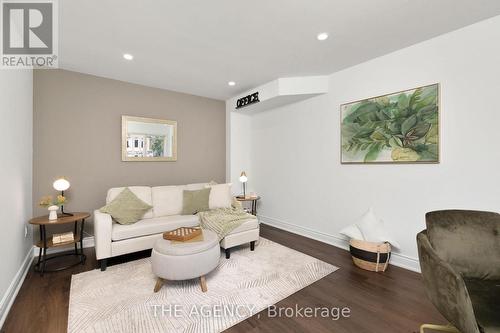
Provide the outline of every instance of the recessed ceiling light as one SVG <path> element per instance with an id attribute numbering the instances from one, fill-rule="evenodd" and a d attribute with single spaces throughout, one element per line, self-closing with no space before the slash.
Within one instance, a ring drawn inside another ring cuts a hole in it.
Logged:
<path id="1" fill-rule="evenodd" d="M 123 54 L 123 58 L 127 60 L 133 60 L 134 56 L 130 54 Z"/>
<path id="2" fill-rule="evenodd" d="M 317 36 L 317 38 L 319 41 L 323 41 L 327 39 L 328 37 L 328 33 L 324 32 L 323 33 L 319 33 Z"/>
<path id="3" fill-rule="evenodd" d="M 237 84 L 233 81 L 229 81 L 228 84 L 230 86 L 234 86 Z"/>

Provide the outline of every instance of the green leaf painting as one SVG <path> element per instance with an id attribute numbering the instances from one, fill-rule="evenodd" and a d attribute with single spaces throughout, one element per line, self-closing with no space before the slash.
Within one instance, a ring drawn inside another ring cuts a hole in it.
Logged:
<path id="1" fill-rule="evenodd" d="M 342 105 L 341 110 L 342 163 L 439 163 L 439 85 L 435 84 L 414 89 Z"/>

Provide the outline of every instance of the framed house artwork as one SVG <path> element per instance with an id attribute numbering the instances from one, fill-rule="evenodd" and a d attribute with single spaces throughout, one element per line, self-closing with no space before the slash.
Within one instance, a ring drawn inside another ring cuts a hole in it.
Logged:
<path id="1" fill-rule="evenodd" d="M 140 117 L 122 116 L 122 161 L 177 161 L 177 122 L 170 120 L 156 119 Z"/>

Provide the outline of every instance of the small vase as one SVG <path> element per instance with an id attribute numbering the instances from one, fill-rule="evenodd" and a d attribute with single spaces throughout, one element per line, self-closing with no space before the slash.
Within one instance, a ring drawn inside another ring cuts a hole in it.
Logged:
<path id="1" fill-rule="evenodd" d="M 55 205 L 53 205 L 48 207 L 49 213 L 49 220 L 57 220 L 57 212 L 59 209 L 59 207 Z"/>

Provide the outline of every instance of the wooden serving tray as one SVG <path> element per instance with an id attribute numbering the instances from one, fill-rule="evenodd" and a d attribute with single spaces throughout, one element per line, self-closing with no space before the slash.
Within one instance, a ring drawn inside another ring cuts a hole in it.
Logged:
<path id="1" fill-rule="evenodd" d="M 174 230 L 163 233 L 163 238 L 166 240 L 177 241 L 182 242 L 187 241 L 196 237 L 202 234 L 202 232 L 201 228 L 185 227 L 181 227 Z"/>

